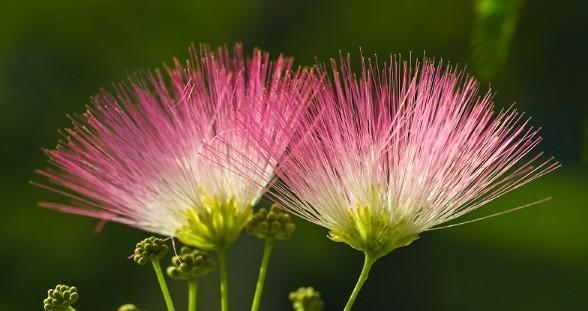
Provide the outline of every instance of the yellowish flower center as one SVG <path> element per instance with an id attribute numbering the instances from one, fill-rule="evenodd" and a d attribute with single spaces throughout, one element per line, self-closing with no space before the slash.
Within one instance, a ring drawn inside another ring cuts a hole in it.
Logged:
<path id="1" fill-rule="evenodd" d="M 218 250 L 225 249 L 235 241 L 249 220 L 252 214 L 252 206 L 250 205 L 245 208 L 238 206 L 234 196 L 224 199 L 203 196 L 202 203 L 203 207 L 196 209 L 187 209 L 185 212 L 187 223 L 176 231 L 176 235 L 180 241 L 185 244 L 208 250 Z"/>
<path id="2" fill-rule="evenodd" d="M 374 212 L 373 208 L 358 205 L 354 208 L 349 210 L 349 220 L 346 226 L 332 229 L 329 233 L 329 238 L 337 242 L 342 242 L 347 244 L 356 249 L 367 253 L 375 259 L 383 256 L 389 253 L 394 249 L 408 245 L 418 238 L 418 233 L 411 229 L 411 224 L 407 221 L 406 217 L 391 217 L 388 211 L 384 209 Z"/>

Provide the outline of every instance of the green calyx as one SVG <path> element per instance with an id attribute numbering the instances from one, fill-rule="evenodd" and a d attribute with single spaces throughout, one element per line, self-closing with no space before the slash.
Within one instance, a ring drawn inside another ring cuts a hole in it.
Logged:
<path id="1" fill-rule="evenodd" d="M 181 248 L 180 253 L 176 256 L 172 257 L 171 261 L 172 265 L 167 268 L 167 273 L 172 279 L 181 280 L 193 281 L 212 271 L 216 268 L 216 263 L 209 257 L 207 252 L 196 249 L 192 249 L 186 246 Z"/>
<path id="2" fill-rule="evenodd" d="M 324 303 L 322 300 L 320 292 L 316 291 L 313 287 L 300 287 L 296 291 L 289 293 L 289 298 L 292 303 L 293 310 L 298 311 L 322 311 L 324 308 Z"/>
<path id="3" fill-rule="evenodd" d="M 212 197 L 203 196 L 201 201 L 203 206 L 197 209 L 189 209 L 185 212 L 187 223 L 177 230 L 176 237 L 185 244 L 206 250 L 218 250 L 225 249 L 236 240 L 251 217 L 252 209 L 251 205 L 244 207 L 240 206 L 234 197 L 224 200 Z"/>
<path id="4" fill-rule="evenodd" d="M 137 244 L 134 253 L 133 260 L 139 264 L 139 265 L 143 265 L 151 261 L 159 260 L 165 257 L 169 251 L 169 247 L 166 245 L 165 240 L 155 237 L 150 237 L 143 240 Z"/>
<path id="5" fill-rule="evenodd" d="M 406 217 L 391 217 L 387 210 L 382 209 L 378 212 L 373 211 L 370 207 L 357 206 L 353 209 L 349 209 L 349 221 L 347 225 L 332 229 L 329 233 L 329 238 L 334 241 L 339 242 L 343 242 L 358 250 L 364 252 L 370 256 L 375 260 L 389 253 L 394 249 L 408 245 L 418 238 L 418 232 L 411 228 L 411 224 Z"/>
<path id="6" fill-rule="evenodd" d="M 143 311 L 143 310 L 132 304 L 127 304 L 120 306 L 118 309 L 118 311 Z"/>
<path id="7" fill-rule="evenodd" d="M 261 209 L 256 213 L 253 216 L 247 224 L 245 230 L 247 233 L 263 239 L 269 239 L 286 240 L 290 238 L 294 232 L 296 228 L 295 224 L 291 222 L 291 216 L 282 210 L 278 204 L 273 204 L 269 212 L 265 209 Z"/>
<path id="8" fill-rule="evenodd" d="M 58 285 L 53 289 L 48 290 L 48 296 L 43 302 L 44 310 L 49 311 L 65 311 L 69 309 L 71 305 L 77 302 L 79 298 L 79 295 L 76 287 L 72 286 L 62 285 Z"/>

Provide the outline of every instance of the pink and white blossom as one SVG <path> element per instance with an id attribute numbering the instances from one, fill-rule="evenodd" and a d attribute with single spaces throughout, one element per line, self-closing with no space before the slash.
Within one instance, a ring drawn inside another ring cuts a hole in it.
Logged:
<path id="1" fill-rule="evenodd" d="M 265 192 L 247 180 L 252 179 L 257 184 L 266 185 L 272 177 L 272 167 L 258 149 L 236 132 L 237 119 L 262 121 L 265 111 L 277 112 L 284 118 L 292 118 L 301 111 L 311 95 L 315 84 L 313 76 L 304 70 L 290 71 L 292 59 L 280 57 L 271 62 L 267 54 L 255 49 L 252 57 L 244 58 L 241 46 L 237 45 L 231 55 L 227 48 L 191 50 L 191 59 L 184 66 L 178 62 L 162 71 L 142 72 L 131 76 L 127 83 L 116 85 L 114 94 L 104 91 L 100 92 L 82 115 L 72 117 L 72 127 L 63 133 L 63 137 L 56 148 L 46 151 L 51 167 L 38 172 L 52 183 L 42 186 L 63 194 L 73 200 L 68 203 L 42 203 L 46 207 L 70 213 L 88 216 L 121 223 L 166 236 L 175 236 L 182 227 L 184 231 L 206 231 L 192 233 L 204 239 L 215 239 L 215 231 L 233 229 L 237 235 L 251 213 L 251 208 Z M 232 164 L 238 159 L 239 163 L 246 161 L 264 169 L 264 173 L 240 176 L 231 172 Z M 287 142 L 275 137 L 272 144 L 276 150 L 286 148 Z M 190 228 L 189 220 L 206 222 L 202 228 Z M 204 248 L 212 248 L 200 241 L 187 241 Z M 208 152 L 204 145 L 215 146 L 215 153 Z M 265 128 L 276 126 L 271 120 L 263 124 Z M 215 218 L 220 214 L 233 219 Z M 213 210 L 224 205 L 223 212 Z M 228 144 L 240 151 L 235 154 Z M 226 167 L 218 166 L 221 161 Z M 229 240 L 237 237 L 224 237 Z"/>
<path id="2" fill-rule="evenodd" d="M 363 59 L 361 75 L 352 74 L 350 58 L 342 59 L 338 66 L 333 60 L 331 77 L 316 95 L 314 108 L 297 121 L 298 131 L 284 130 L 292 143 L 287 154 L 272 149 L 272 144 L 261 136 L 256 142 L 277 165 L 276 171 L 280 181 L 274 185 L 272 196 L 296 215 L 329 229 L 332 240 L 344 242 L 377 258 L 416 239 L 420 233 L 462 216 L 509 192 L 557 168 L 559 164 L 552 159 L 540 160 L 542 154 L 533 151 L 540 141 L 539 130 L 529 125 L 529 119 L 512 107 L 498 111 L 493 107 L 491 90 L 481 95 L 476 80 L 457 69 L 429 59 L 413 63 L 404 61 L 398 56 L 392 56 L 387 64 L 382 66 Z M 318 74 L 325 75 L 326 70 L 323 66 Z"/>

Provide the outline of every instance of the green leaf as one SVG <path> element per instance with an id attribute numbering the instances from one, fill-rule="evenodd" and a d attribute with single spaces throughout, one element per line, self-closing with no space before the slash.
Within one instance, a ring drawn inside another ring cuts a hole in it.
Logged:
<path id="1" fill-rule="evenodd" d="M 523 6 L 524 0 L 477 0 L 475 4 L 475 18 L 471 41 L 472 48 L 471 57 L 471 61 L 476 76 L 483 81 L 487 81 L 495 77 L 498 72 L 502 69 L 506 62 L 514 34 L 517 26 L 520 13 Z"/>

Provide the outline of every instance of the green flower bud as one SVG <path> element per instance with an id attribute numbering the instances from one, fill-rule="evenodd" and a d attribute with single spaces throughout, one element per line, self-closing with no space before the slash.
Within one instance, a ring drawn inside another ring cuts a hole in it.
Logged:
<path id="1" fill-rule="evenodd" d="M 172 257 L 171 261 L 172 265 L 167 268 L 167 273 L 171 278 L 179 280 L 195 280 L 214 270 L 216 266 L 215 262 L 209 257 L 207 252 L 185 246 L 181 248 L 180 253 L 176 256 Z"/>
<path id="2" fill-rule="evenodd" d="M 324 303 L 321 298 L 321 294 L 312 287 L 299 287 L 296 291 L 289 293 L 289 298 L 292 303 L 292 306 L 295 311 L 322 311 L 324 308 Z"/>
<path id="3" fill-rule="evenodd" d="M 169 247 L 165 244 L 165 240 L 155 237 L 150 237 L 143 240 L 137 244 L 134 253 L 133 260 L 140 265 L 144 265 L 148 262 L 155 260 L 159 260 L 165 257 L 169 250 Z"/>
<path id="4" fill-rule="evenodd" d="M 118 311 L 142 311 L 144 310 L 140 309 L 134 305 L 132 304 L 127 304 L 120 306 L 118 309 Z"/>
<path id="5" fill-rule="evenodd" d="M 247 233 L 263 239 L 271 239 L 284 240 L 289 239 L 295 230 L 295 226 L 291 221 L 290 216 L 285 212 L 281 210 L 279 204 L 273 204 L 269 212 L 265 209 L 261 209 L 252 216 L 245 229 Z"/>
<path id="6" fill-rule="evenodd" d="M 72 286 L 62 285 L 58 285 L 53 289 L 48 290 L 48 296 L 43 302 L 44 310 L 49 311 L 65 311 L 79 299 L 79 295 L 76 287 Z"/>

